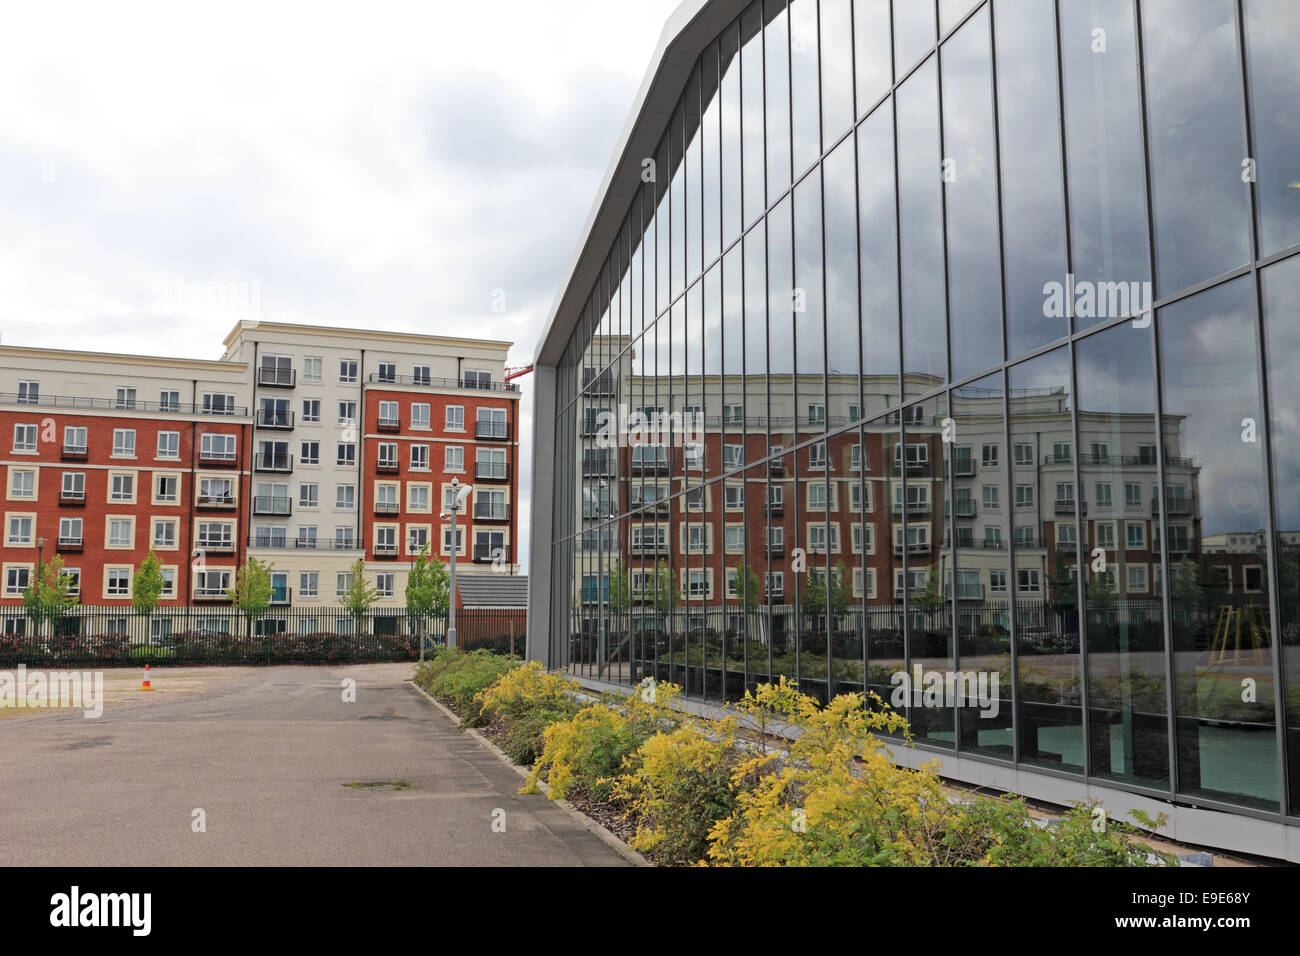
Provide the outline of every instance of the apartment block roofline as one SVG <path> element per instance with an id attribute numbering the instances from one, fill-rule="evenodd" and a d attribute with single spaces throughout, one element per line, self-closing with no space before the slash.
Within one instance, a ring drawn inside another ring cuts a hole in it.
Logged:
<path id="1" fill-rule="evenodd" d="M 276 332 L 290 334 L 317 333 L 339 337 L 361 339 L 371 342 L 390 342 L 407 345 L 416 343 L 454 347 L 474 346 L 507 350 L 515 344 L 511 341 L 437 335 L 418 333 L 292 323 L 240 320 L 224 338 L 223 343 L 228 350 L 243 333 L 255 334 L 259 331 Z"/>
<path id="2" fill-rule="evenodd" d="M 618 233 L 629 205 L 641 182 L 643 158 L 652 157 L 700 52 L 746 9 L 751 0 L 683 0 L 666 22 L 584 226 L 565 281 L 548 316 L 534 356 L 534 365 L 557 365 L 586 298 Z"/>
<path id="3" fill-rule="evenodd" d="M 248 367 L 247 362 L 219 359 L 198 359 L 174 356 L 165 356 L 25 346 L 0 345 L 0 358 L 61 360 L 92 362 L 108 362 L 141 365 L 158 365 L 178 369 L 189 369 L 206 371 L 235 372 L 246 372 Z"/>

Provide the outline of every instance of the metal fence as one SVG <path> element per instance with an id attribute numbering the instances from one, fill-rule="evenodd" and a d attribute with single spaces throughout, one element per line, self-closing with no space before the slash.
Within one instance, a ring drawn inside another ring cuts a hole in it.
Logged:
<path id="1" fill-rule="evenodd" d="M 125 606 L 78 606 L 59 616 L 39 621 L 20 607 L 4 607 L 4 629 L 0 639 L 0 666 L 120 666 L 146 662 L 155 666 L 309 664 L 329 664 L 412 661 L 419 657 L 421 640 L 427 651 L 446 645 L 447 617 L 409 614 L 404 608 L 373 608 L 357 615 L 341 607 L 275 606 L 260 616 L 246 615 L 234 608 L 190 606 L 160 608 L 151 614 L 140 614 Z M 482 648 L 498 653 L 524 654 L 524 609 L 457 609 L 457 645 L 467 650 Z"/>

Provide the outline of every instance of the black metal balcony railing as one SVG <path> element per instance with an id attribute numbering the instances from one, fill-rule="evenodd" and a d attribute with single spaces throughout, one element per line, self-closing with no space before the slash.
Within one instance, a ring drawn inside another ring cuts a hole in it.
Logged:
<path id="1" fill-rule="evenodd" d="M 504 481 L 509 479 L 509 467 L 506 463 L 476 462 L 475 475 L 477 480 L 485 480 Z M 606 474 L 612 474 L 612 470 Z"/>
<path id="2" fill-rule="evenodd" d="M 649 500 L 635 499 L 632 503 L 632 510 L 643 510 L 653 513 L 668 515 L 671 513 L 671 502 L 667 499 L 657 499 Z"/>
<path id="3" fill-rule="evenodd" d="M 287 516 L 291 514 L 292 499 L 287 496 L 254 496 L 253 503 L 253 510 L 255 515 L 274 516 Z"/>
<path id="4" fill-rule="evenodd" d="M 352 541 L 337 541 L 331 538 L 302 537 L 296 538 L 288 538 L 283 535 L 253 535 L 246 540 L 250 548 L 282 550 L 358 550 Z"/>
<path id="5" fill-rule="evenodd" d="M 773 460 L 768 463 L 768 470 L 769 476 L 783 476 L 785 472 L 785 466 L 783 460 Z"/>
<path id="6" fill-rule="evenodd" d="M 1057 498 L 1054 504 L 1054 512 L 1058 515 L 1073 515 L 1075 512 L 1075 499 L 1061 499 Z M 1087 514 L 1086 503 L 1082 509 L 1082 513 Z"/>
<path id="7" fill-rule="evenodd" d="M 1044 457 L 1043 465 L 1067 465 L 1072 464 L 1073 458 L 1070 453 L 1052 453 Z"/>
<path id="8" fill-rule="evenodd" d="M 508 426 L 506 422 L 483 421 L 476 421 L 475 438 L 483 440 L 506 440 L 508 436 Z"/>
<path id="9" fill-rule="evenodd" d="M 235 551 L 235 545 L 233 539 L 213 539 L 199 538 L 196 543 L 196 549 L 209 553 L 226 553 Z"/>
<path id="10" fill-rule="evenodd" d="M 196 506 L 200 508 L 231 508 L 235 507 L 237 503 L 233 493 L 200 493 L 197 499 Z"/>
<path id="11" fill-rule="evenodd" d="M 931 504 L 929 500 L 922 501 L 910 501 L 906 503 L 906 510 L 907 514 L 928 514 L 931 509 Z M 892 506 L 892 512 L 897 515 L 903 513 L 903 502 L 895 500 Z"/>
<path id="12" fill-rule="evenodd" d="M 477 520 L 503 521 L 508 519 L 508 509 L 504 503 L 486 502 L 475 502 L 474 517 Z"/>
<path id="13" fill-rule="evenodd" d="M 902 555 L 905 549 L 908 554 L 922 554 L 929 553 L 931 546 L 929 542 L 909 542 L 905 544 L 895 540 L 893 550 L 895 555 Z"/>
<path id="14" fill-rule="evenodd" d="M 267 534 L 250 536 L 247 540 L 249 548 L 268 549 L 285 549 L 290 546 L 290 542 L 284 534 L 266 535 Z"/>
<path id="15" fill-rule="evenodd" d="M 587 395 L 601 396 L 615 394 L 615 377 L 608 373 L 584 375 L 582 389 Z"/>
<path id="16" fill-rule="evenodd" d="M 255 457 L 255 470 L 265 472 L 291 472 L 293 467 L 293 456 L 289 454 L 266 453 L 258 452 Z"/>
<path id="17" fill-rule="evenodd" d="M 382 542 L 374 544 L 373 552 L 376 557 L 383 558 L 392 558 L 398 556 L 398 547 L 396 543 Z"/>
<path id="18" fill-rule="evenodd" d="M 66 536 L 62 535 L 57 539 L 57 550 L 80 551 L 83 547 L 83 538 L 79 535 L 74 536 L 70 535 Z"/>
<path id="19" fill-rule="evenodd" d="M 769 542 L 766 545 L 766 553 L 770 556 L 781 556 L 785 554 L 785 546 L 783 542 Z"/>
<path id="20" fill-rule="evenodd" d="M 974 500 L 966 499 L 958 499 L 954 504 L 954 510 L 957 517 L 964 518 L 973 518 L 977 516 L 977 507 Z"/>
<path id="21" fill-rule="evenodd" d="M 973 458 L 965 457 L 954 459 L 952 465 L 953 474 L 957 477 L 970 477 L 976 475 L 976 466 Z"/>
<path id="22" fill-rule="evenodd" d="M 634 456 L 631 462 L 631 472 L 636 473 L 667 473 L 670 467 L 667 457 L 651 456 Z"/>
<path id="23" fill-rule="evenodd" d="M 231 598 L 226 588 L 218 587 L 196 586 L 194 590 L 194 600 L 201 602 L 230 602 Z"/>
<path id="24" fill-rule="evenodd" d="M 292 602 L 292 589 L 287 587 L 272 588 L 270 603 L 273 605 L 290 605 Z"/>
<path id="25" fill-rule="evenodd" d="M 206 464 L 234 464 L 237 460 L 237 451 L 230 450 L 209 448 L 205 449 L 201 448 L 199 454 L 199 460 Z"/>
<path id="26" fill-rule="evenodd" d="M 400 430 L 401 424 L 400 418 L 388 417 L 380 416 L 377 421 L 377 429 L 381 431 L 396 431 Z"/>
<path id="27" fill-rule="evenodd" d="M 958 585 L 957 596 L 958 600 L 983 600 L 985 588 L 982 584 L 973 585 Z"/>
<path id="28" fill-rule="evenodd" d="M 63 489 L 60 493 L 60 504 L 77 505 L 85 505 L 86 497 L 84 490 L 80 491 L 75 490 Z"/>
<path id="29" fill-rule="evenodd" d="M 269 409 L 258 409 L 256 416 L 256 427 L 261 429 L 290 430 L 294 428 L 294 412 Z"/>
<path id="30" fill-rule="evenodd" d="M 1193 514 L 1193 499 L 1189 496 L 1166 496 L 1165 507 L 1167 515 L 1187 516 Z M 1151 504 L 1152 514 L 1158 514 L 1158 498 L 1151 498 Z"/>
<path id="31" fill-rule="evenodd" d="M 258 371 L 257 382 L 258 386 L 291 388 L 295 386 L 296 380 L 296 372 L 293 368 L 261 367 Z"/>
<path id="32" fill-rule="evenodd" d="M 61 454 L 62 458 L 67 459 L 86 459 L 88 456 L 88 447 L 84 444 L 69 444 L 65 443 L 62 447 Z"/>
<path id="33" fill-rule="evenodd" d="M 634 554 L 664 554 L 668 553 L 668 546 L 666 541 L 649 541 L 644 540 L 631 543 L 631 552 Z"/>
<path id="34" fill-rule="evenodd" d="M 498 555 L 504 559 L 505 550 L 503 545 L 481 544 L 476 543 L 473 547 L 472 557 L 473 563 L 490 563 L 494 561 Z"/>
<path id="35" fill-rule="evenodd" d="M 484 390 L 518 392 L 521 386 L 513 383 L 489 382 L 471 382 L 458 379 L 437 378 L 422 376 L 390 375 L 381 375 L 377 373 L 370 373 L 367 378 L 368 383 L 375 384 L 407 385 L 436 388 Z"/>
<path id="36" fill-rule="evenodd" d="M 195 415 L 216 415 L 240 417 L 248 417 L 247 406 L 223 406 L 215 408 L 206 408 L 201 405 L 177 403 L 92 398 L 77 396 L 42 395 L 34 398 L 13 393 L 0 393 L 0 404 L 31 405 L 54 408 L 109 410 L 127 410 L 152 413 Z"/>
<path id="37" fill-rule="evenodd" d="M 400 465 L 397 459 L 385 458 L 379 458 L 376 462 L 376 471 L 384 473 L 396 473 L 400 471 Z"/>

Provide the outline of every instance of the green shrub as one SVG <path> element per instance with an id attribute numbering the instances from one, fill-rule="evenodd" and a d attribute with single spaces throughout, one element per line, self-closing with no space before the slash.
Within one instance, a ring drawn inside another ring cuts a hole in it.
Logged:
<path id="1" fill-rule="evenodd" d="M 552 800 L 562 798 L 573 788 L 581 789 L 591 800 L 603 802 L 610 800 L 619 772 L 633 772 L 639 764 L 636 756 L 642 744 L 656 733 L 675 730 L 681 724 L 681 717 L 667 705 L 681 692 L 677 685 L 664 683 L 650 686 L 654 693 L 634 693 L 626 697 L 617 696 L 585 707 L 570 719 L 555 723 L 545 729 L 543 749 L 522 792 L 536 792 L 541 773 L 545 770 Z"/>
<path id="2" fill-rule="evenodd" d="M 483 650 L 477 650 L 467 653 L 457 649 L 440 649 L 434 657 L 418 667 L 413 681 L 432 696 L 445 700 L 462 717 L 462 724 L 469 727 L 480 726 L 488 721 L 481 713 L 478 695 L 518 665 L 518 661 Z"/>
<path id="3" fill-rule="evenodd" d="M 698 862 L 707 854 L 709 832 L 716 822 L 731 815 L 736 807 L 737 784 L 732 775 L 741 758 L 736 748 L 732 722 L 719 724 L 713 737 L 697 724 L 688 723 L 670 733 L 657 733 L 640 747 L 636 769 L 622 774 L 614 791 L 614 798 L 626 804 L 638 823 L 633 843 L 637 849 L 650 854 L 657 862 L 677 865 Z"/>
<path id="4" fill-rule="evenodd" d="M 560 710 L 539 709 L 523 716 L 500 718 L 506 732 L 500 746 L 513 763 L 522 766 L 531 766 L 541 758 L 545 745 L 545 730 L 553 724 L 571 719 L 581 706 L 574 701 L 568 709 Z"/>

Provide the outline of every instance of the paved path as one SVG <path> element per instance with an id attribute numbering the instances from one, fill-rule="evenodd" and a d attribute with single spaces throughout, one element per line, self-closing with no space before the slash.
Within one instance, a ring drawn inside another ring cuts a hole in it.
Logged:
<path id="1" fill-rule="evenodd" d="M 0 719 L 0 865 L 626 865 L 625 860 L 565 811 L 539 795 L 516 795 L 522 779 L 433 709 L 405 680 L 414 670 L 407 664 L 328 668 L 293 667 L 152 671 L 157 692 L 116 703 L 110 694 L 102 718 L 86 720 L 79 711 L 46 712 Z M 412 789 L 382 792 L 349 789 L 349 782 L 406 781 Z M 356 703 L 344 703 L 341 680 L 356 679 Z M 206 811 L 206 833 L 192 833 L 193 810 Z M 494 811 L 505 810 L 505 832 L 493 832 Z"/>

